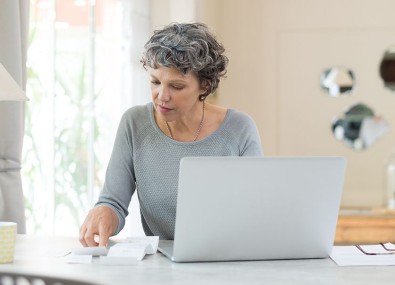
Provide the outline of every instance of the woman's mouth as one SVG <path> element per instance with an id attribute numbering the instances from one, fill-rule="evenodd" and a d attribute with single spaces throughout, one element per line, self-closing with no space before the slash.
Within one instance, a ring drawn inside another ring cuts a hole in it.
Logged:
<path id="1" fill-rule="evenodd" d="M 159 105 L 157 105 L 158 107 L 158 111 L 162 113 L 166 113 L 172 111 L 172 109 Z"/>

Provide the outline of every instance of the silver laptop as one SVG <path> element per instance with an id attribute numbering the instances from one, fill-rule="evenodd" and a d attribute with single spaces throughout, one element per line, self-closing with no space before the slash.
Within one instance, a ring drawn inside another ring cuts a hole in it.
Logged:
<path id="1" fill-rule="evenodd" d="M 188 157 L 182 159 L 180 165 L 176 220 L 174 241 L 160 241 L 158 250 L 174 261 L 181 262 L 290 259 L 325 258 L 329 256 L 333 245 L 344 180 L 346 163 L 345 159 L 340 157 Z"/>

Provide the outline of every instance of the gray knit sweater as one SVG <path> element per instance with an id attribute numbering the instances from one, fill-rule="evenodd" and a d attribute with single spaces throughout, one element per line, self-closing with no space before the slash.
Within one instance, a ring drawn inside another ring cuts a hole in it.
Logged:
<path id="1" fill-rule="evenodd" d="M 118 216 L 119 221 L 116 234 L 124 227 L 125 218 L 128 214 L 128 206 L 132 196 L 137 190 L 140 206 L 140 211 L 143 228 L 147 235 L 158 235 L 162 239 L 174 239 L 174 234 L 179 166 L 180 158 L 188 156 L 263 156 L 260 138 L 254 122 L 248 115 L 229 108 L 221 126 L 212 134 L 204 139 L 193 142 L 178 142 L 165 135 L 159 128 L 154 119 L 153 104 L 149 103 L 142 106 L 135 106 L 126 111 L 121 120 L 117 133 L 111 157 L 108 166 L 103 190 L 96 205 L 107 205 L 114 209 Z M 205 175 L 203 170 L 196 175 Z"/>

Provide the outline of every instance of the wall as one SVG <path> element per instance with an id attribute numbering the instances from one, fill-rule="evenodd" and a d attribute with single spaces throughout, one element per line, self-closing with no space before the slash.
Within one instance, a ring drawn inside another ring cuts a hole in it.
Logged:
<path id="1" fill-rule="evenodd" d="M 295 63 L 305 63 L 298 69 L 291 65 L 292 69 L 300 72 L 288 78 L 294 88 L 290 89 L 283 75 L 288 74 L 282 61 L 295 45 L 303 56 L 311 46 L 310 42 L 303 43 L 301 39 L 312 40 L 302 35 L 315 33 L 317 40 L 322 43 L 327 39 L 337 52 L 331 55 L 334 60 L 341 55 L 340 42 L 332 42 L 322 35 L 336 36 L 348 34 L 347 40 L 358 35 L 358 39 L 348 43 L 352 51 L 344 60 L 344 64 L 359 64 L 358 67 L 376 71 L 378 63 L 366 60 L 366 51 L 373 53 L 383 52 L 391 42 L 390 35 L 395 29 L 392 13 L 395 8 L 395 2 L 388 0 L 352 0 L 348 1 L 338 0 L 329 1 L 317 0 L 196 0 L 195 5 L 188 8 L 196 9 L 190 18 L 205 22 L 214 30 L 227 49 L 230 60 L 228 76 L 221 84 L 214 101 L 221 105 L 239 109 L 248 112 L 256 121 L 261 134 L 266 155 L 342 155 L 348 159 L 348 168 L 342 204 L 346 206 L 357 206 L 376 207 L 381 206 L 383 195 L 383 162 L 395 144 L 395 119 L 393 109 L 395 102 L 382 87 L 379 82 L 366 71 L 366 77 L 358 77 L 359 97 L 351 96 L 341 101 L 331 101 L 320 94 L 318 79 L 308 88 L 302 89 L 295 80 L 297 75 L 302 82 L 310 71 L 306 67 L 314 67 L 317 59 L 321 59 L 319 48 L 301 59 L 295 49 Z M 329 130 L 328 116 L 335 116 L 352 103 L 362 100 L 372 106 L 374 110 L 384 114 L 393 130 L 369 150 L 362 152 L 355 152 L 333 139 Z M 165 6 L 170 10 L 177 6 L 175 1 L 167 1 L 170 8 L 162 1 L 157 0 L 151 2 L 152 11 L 157 11 L 154 16 L 153 26 L 160 22 L 178 21 L 175 13 L 165 12 Z M 314 125 L 308 126 L 314 132 L 304 138 L 302 132 L 306 129 L 304 117 L 309 116 L 311 112 L 315 112 L 313 117 Z M 301 94 L 300 90 L 312 90 L 317 93 L 317 98 L 308 97 L 313 94 Z M 379 48 L 375 44 L 379 39 L 385 44 Z M 314 110 L 308 108 L 312 104 L 316 104 Z M 156 10 L 160 2 L 162 7 Z M 288 41 L 295 38 L 295 43 Z"/>

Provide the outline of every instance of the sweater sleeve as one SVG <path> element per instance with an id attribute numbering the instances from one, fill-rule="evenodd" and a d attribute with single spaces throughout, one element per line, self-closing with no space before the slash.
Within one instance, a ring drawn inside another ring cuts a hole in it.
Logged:
<path id="1" fill-rule="evenodd" d="M 236 111 L 235 112 L 234 120 L 232 120 L 232 126 L 233 132 L 238 135 L 234 135 L 239 138 L 239 146 L 240 156 L 263 156 L 262 146 L 260 137 L 259 132 L 254 121 L 248 114 Z"/>
<path id="2" fill-rule="evenodd" d="M 241 156 L 263 156 L 263 151 L 260 136 L 257 128 L 253 120 L 251 118 L 247 127 L 249 129 L 247 137 L 245 146 L 244 151 Z"/>
<path id="3" fill-rule="evenodd" d="M 132 128 L 131 119 L 126 111 L 121 120 L 117 132 L 112 152 L 106 173 L 104 187 L 95 206 L 102 205 L 108 206 L 114 210 L 118 217 L 118 226 L 115 234 L 119 233 L 124 226 L 126 217 L 128 214 L 128 207 L 134 192 L 136 188 L 133 158 Z"/>

